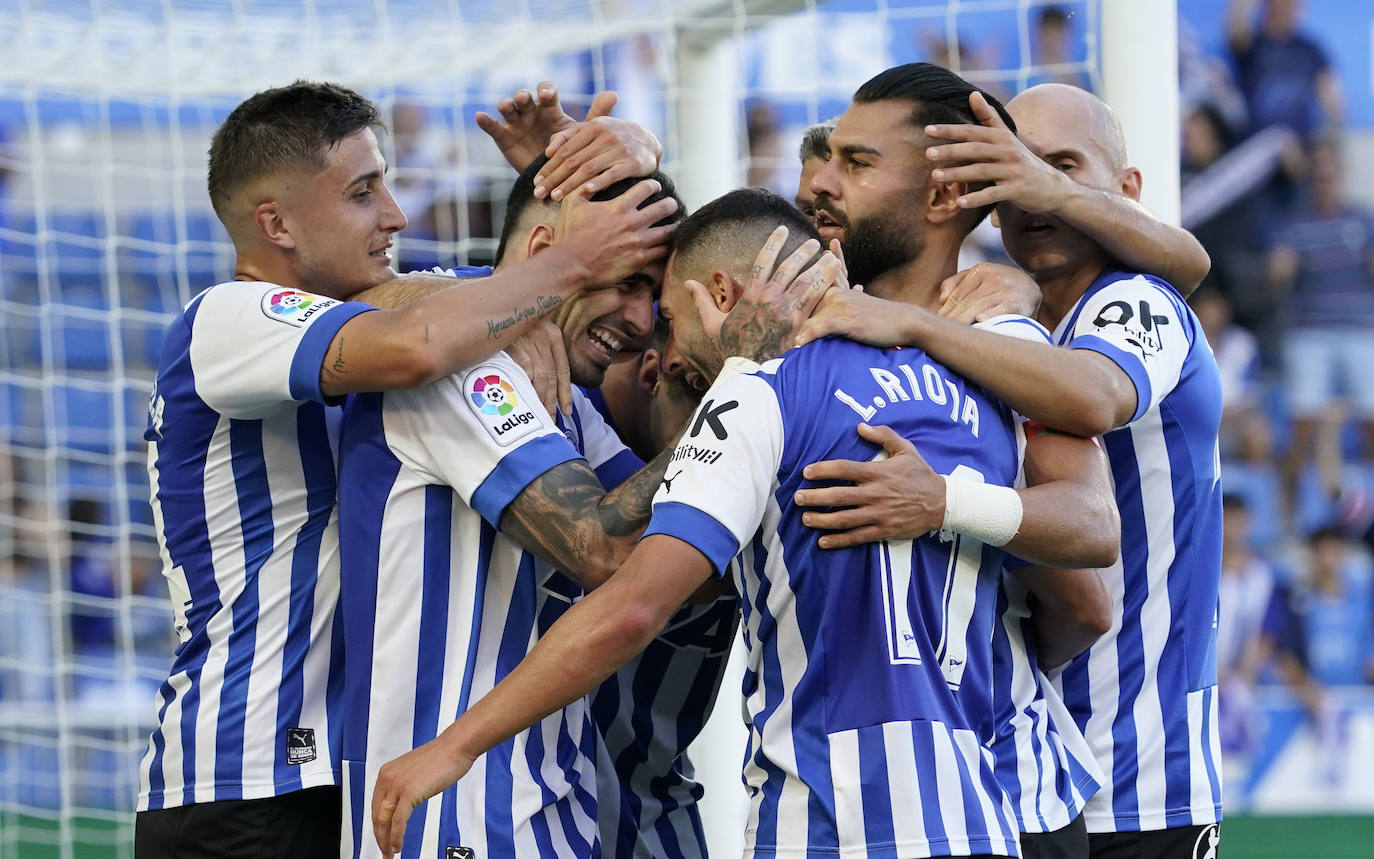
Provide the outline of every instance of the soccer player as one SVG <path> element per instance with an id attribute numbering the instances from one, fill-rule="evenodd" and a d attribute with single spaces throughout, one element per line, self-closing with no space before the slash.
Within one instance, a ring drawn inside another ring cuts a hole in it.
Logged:
<path id="1" fill-rule="evenodd" d="M 878 342 L 917 343 L 1003 398 L 1029 418 L 1076 433 L 1103 436 L 1122 520 L 1123 559 L 1103 573 L 1114 598 L 1111 630 L 1061 672 L 1055 681 L 1110 780 L 1084 811 L 1093 856 L 1193 856 L 1195 848 L 1219 843 L 1220 777 L 1217 725 L 1215 634 L 1220 556 L 1221 512 L 1217 442 L 1221 403 L 1219 374 L 1198 322 L 1169 282 L 1121 266 L 1110 249 L 1036 203 L 1066 180 L 1082 187 L 1084 196 L 1139 198 L 1140 172 L 1128 166 L 1120 124 L 1109 107 L 1081 89 L 1053 84 L 1031 88 L 1008 104 L 1021 139 L 971 97 L 985 127 L 974 134 L 965 126 L 939 125 L 925 129 L 932 138 L 971 140 L 936 147 L 940 158 L 969 164 L 939 171 L 942 182 L 994 182 L 962 196 L 962 206 L 996 205 L 1004 242 L 1011 257 L 1035 278 L 1045 296 L 1039 319 L 1053 329 L 1058 348 L 994 337 L 924 312 L 847 295 L 820 309 L 801 337 L 846 334 Z"/>
<path id="2" fill-rule="evenodd" d="M 830 153 L 828 143 L 829 136 L 835 125 L 837 117 L 808 127 L 803 135 L 798 151 L 801 167 L 798 188 L 795 198 L 796 205 L 806 216 L 815 222 L 815 212 L 814 208 L 815 196 L 811 189 L 811 179 L 824 163 L 829 160 Z"/>
<path id="3" fill-rule="evenodd" d="M 991 739 L 986 683 L 1001 551 L 970 536 L 943 543 L 934 537 L 818 553 L 793 504 L 805 464 L 838 454 L 869 457 L 881 449 L 853 431 L 871 407 L 905 437 L 919 440 L 943 469 L 1006 488 L 1018 472 L 1019 426 L 1010 411 L 914 350 L 878 350 L 830 339 L 718 383 L 707 395 L 672 457 L 675 472 L 655 497 L 654 522 L 621 571 L 565 615 L 508 678 L 430 744 L 382 768 L 371 807 L 380 845 L 393 850 L 406 836 L 411 808 L 465 773 L 483 751 L 591 688 L 652 639 L 681 601 L 740 555 L 735 581 L 744 615 L 749 662 L 745 693 L 752 733 L 745 778 L 753 798 L 747 846 L 764 852 L 894 852 L 898 855 L 1017 855 L 1014 815 L 981 744 Z M 727 307 L 739 301 L 779 303 L 775 292 L 741 289 L 750 258 L 744 253 L 781 221 L 797 240 L 814 233 L 808 221 L 787 202 L 765 191 L 734 191 L 698 211 L 677 228 L 661 305 L 685 358 L 714 376 L 720 348 L 707 340 L 684 284 L 691 277 L 723 285 Z M 754 264 L 752 281 L 771 269 L 786 232 L 777 229 Z M 784 322 L 778 336 L 789 338 L 797 312 L 784 306 Z M 1093 545 L 1114 548 L 1110 537 Z"/>
<path id="4" fill-rule="evenodd" d="M 180 642 L 167 680 L 157 694 L 157 723 L 141 766 L 135 850 L 144 856 L 203 855 L 315 856 L 338 849 L 340 814 L 338 741 L 341 664 L 334 608 L 338 590 L 338 539 L 334 515 L 336 412 L 328 407 L 346 393 L 417 385 L 488 356 L 596 278 L 624 276 L 663 257 L 664 229 L 652 227 L 674 204 L 635 209 L 654 184 L 614 202 L 588 204 L 580 195 L 563 208 L 559 248 L 487 281 L 444 290 L 404 310 L 382 311 L 345 299 L 385 283 L 398 292 L 453 283 L 452 279 L 424 277 L 396 281 L 387 250 L 407 221 L 391 197 L 374 129 L 381 124 L 375 106 L 355 92 L 332 84 L 301 82 L 255 94 L 232 111 L 212 140 L 208 182 L 211 201 L 236 247 L 235 280 L 212 286 L 193 299 L 167 331 L 146 430 L 153 506 Z"/>

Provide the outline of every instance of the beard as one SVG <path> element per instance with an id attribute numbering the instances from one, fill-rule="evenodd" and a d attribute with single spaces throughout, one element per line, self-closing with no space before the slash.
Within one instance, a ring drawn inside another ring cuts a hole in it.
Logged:
<path id="1" fill-rule="evenodd" d="M 915 259 L 922 249 L 922 242 L 900 223 L 892 219 L 870 218 L 854 219 L 845 228 L 843 250 L 850 283 L 867 286 L 880 276 Z"/>

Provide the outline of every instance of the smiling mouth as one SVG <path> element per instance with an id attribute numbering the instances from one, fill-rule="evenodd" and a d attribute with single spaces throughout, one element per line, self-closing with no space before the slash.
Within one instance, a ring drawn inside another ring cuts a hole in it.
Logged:
<path id="1" fill-rule="evenodd" d="M 820 230 L 826 229 L 843 230 L 843 227 L 835 217 L 824 211 L 819 209 L 815 211 L 814 217 L 817 229 Z"/>
<path id="2" fill-rule="evenodd" d="M 603 327 L 595 326 L 587 330 L 586 337 L 596 351 L 603 353 L 608 363 L 624 348 L 625 342 L 619 334 Z"/>

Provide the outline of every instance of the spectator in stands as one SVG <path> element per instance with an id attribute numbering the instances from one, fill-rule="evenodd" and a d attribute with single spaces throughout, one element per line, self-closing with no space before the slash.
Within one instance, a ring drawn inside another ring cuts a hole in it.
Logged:
<path id="1" fill-rule="evenodd" d="M 1039 69 L 1031 78 L 1029 84 L 1060 83 L 1091 90 L 1091 84 L 1086 71 L 1063 68 L 1075 63 L 1069 47 L 1075 43 L 1070 22 L 1071 13 L 1058 6 L 1046 6 L 1039 11 L 1032 34 L 1031 60 Z"/>
<path id="2" fill-rule="evenodd" d="M 1345 202 L 1346 177 L 1338 145 L 1324 138 L 1311 146 L 1309 201 L 1292 216 L 1278 226 L 1269 259 L 1269 282 L 1285 299 L 1284 319 L 1290 327 L 1282 344 L 1286 402 L 1294 418 L 1292 442 L 1284 463 L 1285 488 L 1292 499 L 1302 474 L 1311 460 L 1323 418 L 1342 391 L 1363 428 L 1365 462 L 1374 457 L 1374 336 L 1369 336 L 1374 327 L 1374 214 Z M 1323 488 L 1333 499 L 1340 489 L 1340 468 L 1324 476 Z"/>
<path id="3" fill-rule="evenodd" d="M 1309 557 L 1306 575 L 1294 595 L 1293 610 L 1298 622 L 1298 642 L 1302 648 L 1306 666 L 1315 680 L 1326 686 L 1352 686 L 1374 683 L 1374 583 L 1369 556 L 1336 525 L 1319 528 L 1308 539 Z"/>
<path id="4" fill-rule="evenodd" d="M 1221 376 L 1223 412 L 1220 439 L 1222 458 L 1252 463 L 1268 463 L 1273 453 L 1273 434 L 1269 419 L 1262 410 L 1262 392 L 1258 342 L 1251 332 L 1233 322 L 1231 301 L 1215 286 L 1203 285 L 1188 301 L 1199 320 L 1216 359 Z"/>
<path id="5" fill-rule="evenodd" d="M 1261 153 L 1246 157 L 1234 150 L 1234 130 L 1215 107 L 1202 104 L 1188 112 L 1181 127 L 1181 176 L 1184 226 L 1191 230 L 1210 256 L 1213 265 L 1202 284 L 1219 290 L 1230 302 L 1235 320 L 1257 336 L 1265 367 L 1277 367 L 1279 346 L 1278 304 L 1273 290 L 1264 287 L 1265 227 L 1259 197 L 1275 169 L 1275 161 Z"/>
<path id="6" fill-rule="evenodd" d="M 1255 0 L 1232 0 L 1227 19 L 1228 41 L 1248 108 L 1252 132 L 1274 125 L 1285 125 L 1305 140 L 1311 138 L 1322 126 L 1341 124 L 1344 114 L 1344 105 L 1338 81 L 1322 48 L 1314 40 L 1298 31 L 1301 0 L 1263 0 L 1259 16 L 1255 14 Z"/>
<path id="7" fill-rule="evenodd" d="M 1223 538 L 1219 604 L 1217 624 L 1217 652 L 1218 674 L 1222 692 L 1219 703 L 1222 745 L 1230 752 L 1249 752 L 1257 738 L 1252 716 L 1254 690 L 1262 672 L 1271 664 L 1284 622 L 1284 607 L 1275 569 L 1253 550 L 1251 512 L 1240 496 L 1227 494 L 1223 499 Z"/>

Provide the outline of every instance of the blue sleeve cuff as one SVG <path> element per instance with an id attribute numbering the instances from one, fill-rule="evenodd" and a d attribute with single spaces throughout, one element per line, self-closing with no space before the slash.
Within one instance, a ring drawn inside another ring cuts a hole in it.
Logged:
<path id="1" fill-rule="evenodd" d="M 643 461 L 631 451 L 626 448 L 594 470 L 605 489 L 610 490 L 618 486 L 644 466 Z"/>
<path id="2" fill-rule="evenodd" d="M 1148 410 L 1152 399 L 1152 390 L 1148 374 L 1139 358 L 1121 349 L 1105 339 L 1092 335 L 1082 335 L 1075 338 L 1068 344 L 1070 348 L 1084 349 L 1102 354 L 1123 370 L 1129 377 L 1136 391 L 1137 401 L 1134 413 L 1128 422 L 1136 421 Z"/>
<path id="3" fill-rule="evenodd" d="M 552 468 L 562 463 L 581 458 L 562 435 L 550 434 L 540 436 L 509 451 L 473 493 L 470 506 L 489 523 L 498 529 L 504 510 L 529 484 Z"/>
<path id="4" fill-rule="evenodd" d="M 665 534 L 679 539 L 700 551 L 710 562 L 717 576 L 725 576 L 729 563 L 740 552 L 740 547 L 731 531 L 714 518 L 694 507 L 678 502 L 666 502 L 654 505 L 652 519 L 643 536 L 654 534 Z"/>
<path id="5" fill-rule="evenodd" d="M 376 309 L 362 302 L 346 302 L 330 309 L 306 329 L 293 356 L 289 378 L 289 389 L 292 399 L 298 401 L 312 401 L 328 404 L 332 401 L 326 398 L 320 390 L 320 374 L 329 346 L 338 330 L 349 320 L 362 313 Z"/>

